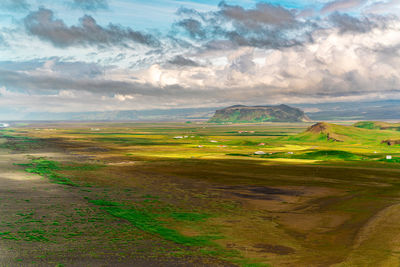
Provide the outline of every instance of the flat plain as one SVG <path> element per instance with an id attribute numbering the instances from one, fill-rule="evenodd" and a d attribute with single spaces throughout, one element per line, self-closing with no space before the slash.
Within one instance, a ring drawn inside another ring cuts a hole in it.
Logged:
<path id="1" fill-rule="evenodd" d="M 63 266 L 169 266 L 398 266 L 400 262 L 400 144 L 388 145 L 384 140 L 400 140 L 398 128 L 382 129 L 355 128 L 348 123 L 334 124 L 322 123 L 310 128 L 311 123 L 215 124 L 197 122 L 182 123 L 32 123 L 16 125 L 2 130 L 1 158 L 4 184 L 2 181 L 1 251 L 5 250 L 3 262 L 24 266 L 43 264 Z"/>

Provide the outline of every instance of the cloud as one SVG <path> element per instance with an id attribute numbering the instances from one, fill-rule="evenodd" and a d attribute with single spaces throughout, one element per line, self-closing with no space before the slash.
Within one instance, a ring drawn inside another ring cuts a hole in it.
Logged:
<path id="1" fill-rule="evenodd" d="M 388 1 L 382 1 L 374 2 L 367 6 L 363 11 L 365 13 L 369 14 L 373 13 L 380 14 L 386 14 L 391 13 L 396 14 L 400 14 L 400 2 L 397 0 L 390 0 Z"/>
<path id="2" fill-rule="evenodd" d="M 252 29 L 264 26 L 265 25 L 280 25 L 291 24 L 296 23 L 295 16 L 293 12 L 280 6 L 278 6 L 266 3 L 257 3 L 255 8 L 247 10 L 240 6 L 227 5 L 224 1 L 219 4 L 220 10 L 218 13 L 228 20 L 238 23 L 247 28 Z"/>
<path id="3" fill-rule="evenodd" d="M 180 55 L 176 56 L 167 62 L 170 64 L 176 65 L 179 66 L 183 66 L 196 67 L 200 66 L 200 64 L 190 59 L 184 57 Z"/>
<path id="4" fill-rule="evenodd" d="M 248 50 L 246 50 L 232 60 L 232 64 L 230 65 L 230 69 L 233 70 L 238 71 L 242 73 L 246 73 L 250 74 L 253 73 L 254 69 L 255 69 L 256 65 L 253 60 L 254 58 L 254 54 L 252 49 Z"/>
<path id="5" fill-rule="evenodd" d="M 343 11 L 359 7 L 366 3 L 366 0 L 335 0 L 337 1 L 332 1 L 327 3 L 322 7 L 321 12 L 324 13 L 329 13 L 337 11 Z"/>
<path id="6" fill-rule="evenodd" d="M 184 19 L 178 22 L 176 25 L 185 29 L 189 34 L 192 38 L 196 38 L 201 39 L 205 37 L 206 35 L 206 30 L 204 29 L 203 28 L 202 24 L 197 20 L 190 18 L 188 19 Z"/>
<path id="7" fill-rule="evenodd" d="M 333 22 L 334 25 L 339 28 L 342 33 L 350 32 L 354 32 L 365 33 L 371 31 L 373 28 L 378 27 L 378 24 L 374 21 L 365 17 L 366 18 L 358 19 L 360 18 L 353 17 L 347 14 L 343 14 L 335 12 L 329 17 L 330 21 Z"/>
<path id="8" fill-rule="evenodd" d="M 0 104 L 30 106 L 38 110 L 43 109 L 43 101 L 50 101 L 49 108 L 54 110 L 83 109 L 87 110 L 219 106 L 241 103 L 250 105 L 259 104 L 346 101 L 357 101 L 380 98 L 386 99 L 400 97 L 400 39 L 400 19 L 392 15 L 361 13 L 343 13 L 344 5 L 341 10 L 311 16 L 294 9 L 263 3 L 247 8 L 222 2 L 216 10 L 200 12 L 196 10 L 181 8 L 177 13 L 179 17 L 168 35 L 155 36 L 118 25 L 100 25 L 90 16 L 81 17 L 79 24 L 71 26 L 56 18 L 51 10 L 43 8 L 29 14 L 24 20 L 27 33 L 16 33 L 18 29 L 0 33 L 11 44 L 6 52 L 0 51 L 0 56 L 6 56 L 10 61 L 0 63 L 0 85 L 7 88 L 0 100 Z M 128 49 L 141 43 L 145 49 Z M 336 7 L 330 6 L 331 10 L 337 10 L 342 2 L 336 2 Z"/>
<path id="9" fill-rule="evenodd" d="M 115 97 L 114 98 L 122 102 L 127 100 L 131 100 L 134 99 L 134 96 L 128 95 L 117 94 L 113 96 Z"/>
<path id="10" fill-rule="evenodd" d="M 219 5 L 219 10 L 210 12 L 200 12 L 190 9 L 180 9 L 177 14 L 181 16 L 181 20 L 175 23 L 175 27 L 181 28 L 190 37 L 202 43 L 228 40 L 233 44 L 239 46 L 250 46 L 262 48 L 271 48 L 288 47 L 298 45 L 307 40 L 310 32 L 315 28 L 315 24 L 309 23 L 309 21 L 299 20 L 296 18 L 297 10 L 290 10 L 283 7 L 266 3 L 258 3 L 254 8 L 246 9 L 240 6 L 234 5 L 230 5 L 222 1 Z"/>
<path id="11" fill-rule="evenodd" d="M 26 0 L 1 0 L 0 4 L 0 8 L 6 9 L 12 11 L 18 12 L 22 11 L 26 11 L 29 10 L 30 6 Z"/>
<path id="12" fill-rule="evenodd" d="M 400 27 L 400 21 L 385 21 L 386 26 L 367 31 L 356 29 L 351 35 L 342 33 L 339 27 L 322 29 L 312 33 L 313 41 L 299 46 L 283 47 L 276 49 L 263 49 L 251 47 L 227 47 L 223 50 L 199 50 L 165 59 L 166 64 L 156 64 L 145 66 L 138 70 L 134 70 L 121 66 L 105 66 L 106 74 L 102 74 L 102 68 L 98 64 L 78 62 L 65 62 L 58 58 L 50 59 L 34 65 L 30 69 L 26 67 L 0 64 L 0 86 L 5 86 L 11 90 L 23 89 L 32 94 L 50 94 L 61 90 L 87 92 L 97 97 L 106 96 L 122 103 L 138 102 L 149 107 L 166 107 L 166 102 L 180 106 L 189 105 L 226 105 L 238 102 L 250 104 L 266 104 L 275 102 L 296 103 L 314 101 L 323 102 L 373 99 L 377 97 L 388 98 L 398 96 L 400 88 L 400 59 L 394 55 L 400 55 L 400 42 L 396 37 Z M 171 68 L 172 62 L 185 68 Z M 193 62 L 205 62 L 201 65 L 192 64 Z M 118 110 L 118 104 L 112 104 Z"/>
<path id="13" fill-rule="evenodd" d="M 39 11 L 31 12 L 24 20 L 24 24 L 28 33 L 41 39 L 50 42 L 57 47 L 80 46 L 88 46 L 92 45 L 101 47 L 105 47 L 114 45 L 130 47 L 133 43 L 149 46 L 157 46 L 161 44 L 153 35 L 144 33 L 117 25 L 111 24 L 105 27 L 99 26 L 93 17 L 86 15 L 80 18 L 78 26 L 68 26 L 61 20 L 54 17 L 53 11 L 43 8 L 39 8 Z"/>
<path id="14" fill-rule="evenodd" d="M 78 8 L 87 11 L 95 11 L 101 9 L 107 9 L 109 8 L 107 0 L 73 0 L 73 1 L 70 5 L 74 8 Z"/>
<path id="15" fill-rule="evenodd" d="M 12 90 L 22 90 L 31 94 L 35 94 L 39 93 L 44 95 L 63 90 L 72 90 L 90 92 L 90 93 L 108 95 L 132 95 L 137 94 L 141 95 L 154 96 L 183 95 L 187 94 L 183 88 L 176 84 L 172 84 L 164 83 L 164 86 L 159 83 L 152 83 L 148 81 L 139 82 L 135 79 L 123 77 L 116 72 L 115 79 L 112 77 L 104 77 L 101 75 L 90 76 L 90 75 L 75 76 L 71 77 L 71 73 L 65 73 L 61 71 L 52 71 L 58 67 L 54 67 L 52 62 L 47 61 L 40 67 L 34 69 L 22 71 L 0 68 L 0 84 Z M 133 76 L 130 72 L 127 76 Z"/>
<path id="16" fill-rule="evenodd" d="M 296 46 L 302 46 L 314 42 L 313 38 L 313 34 L 318 31 L 326 29 L 339 29 L 340 33 L 366 33 L 378 28 L 381 29 L 387 26 L 391 20 L 396 18 L 381 15 L 357 16 L 334 11 L 362 5 L 365 1 L 357 1 L 336 1 L 328 3 L 323 10 L 332 12 L 329 16 L 317 17 L 309 16 L 305 15 L 302 11 L 293 9 L 287 9 L 283 7 L 265 3 L 259 3 L 253 8 L 246 9 L 240 6 L 234 5 L 230 5 L 224 2 L 220 3 L 219 10 L 210 12 L 200 12 L 190 9 L 180 9 L 177 14 L 181 16 L 181 20 L 175 23 L 175 27 L 181 28 L 197 45 L 200 43 L 203 49 L 228 49 L 236 47 L 254 47 L 262 49 L 283 49 Z"/>

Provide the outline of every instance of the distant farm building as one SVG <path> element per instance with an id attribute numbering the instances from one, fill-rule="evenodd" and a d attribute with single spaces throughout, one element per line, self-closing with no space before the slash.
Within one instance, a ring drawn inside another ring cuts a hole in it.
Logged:
<path id="1" fill-rule="evenodd" d="M 263 151 L 257 151 L 253 153 L 256 155 L 263 155 L 267 154 Z"/>
<path id="2" fill-rule="evenodd" d="M 387 160 L 391 160 L 392 158 L 392 156 L 391 155 L 387 155 L 386 158 Z"/>

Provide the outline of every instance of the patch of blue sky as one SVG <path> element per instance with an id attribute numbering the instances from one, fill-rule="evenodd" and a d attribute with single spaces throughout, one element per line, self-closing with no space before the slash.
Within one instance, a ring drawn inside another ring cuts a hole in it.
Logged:
<path id="1" fill-rule="evenodd" d="M 0 28 L 5 27 L 9 27 L 13 25 L 15 20 L 15 17 L 12 15 L 5 12 L 0 12 Z"/>

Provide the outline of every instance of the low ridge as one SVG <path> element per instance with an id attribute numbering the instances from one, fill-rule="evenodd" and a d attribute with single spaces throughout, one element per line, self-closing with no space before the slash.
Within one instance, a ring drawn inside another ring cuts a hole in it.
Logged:
<path id="1" fill-rule="evenodd" d="M 384 130 L 389 130 L 400 131 L 400 123 L 392 123 L 377 121 L 362 121 L 355 123 L 353 126 L 355 127 L 367 129 Z"/>
<path id="2" fill-rule="evenodd" d="M 306 131 L 292 136 L 287 137 L 288 140 L 304 142 L 341 142 L 373 144 L 386 144 L 390 146 L 396 145 L 400 144 L 400 132 L 392 131 L 383 131 L 379 129 L 367 129 L 358 127 L 341 125 L 323 122 L 319 122 L 309 127 Z"/>

